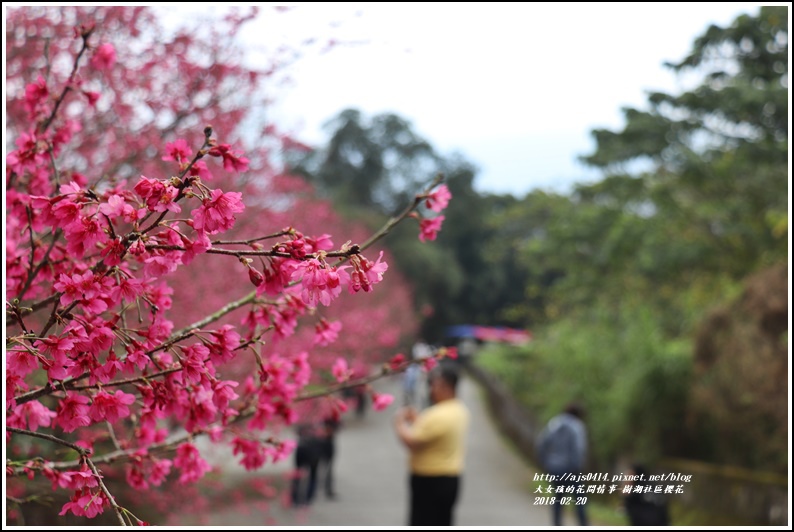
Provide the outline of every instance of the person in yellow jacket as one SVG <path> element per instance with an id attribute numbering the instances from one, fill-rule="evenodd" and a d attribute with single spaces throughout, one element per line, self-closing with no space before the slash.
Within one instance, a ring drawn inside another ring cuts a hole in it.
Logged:
<path id="1" fill-rule="evenodd" d="M 430 406 L 419 413 L 411 406 L 401 408 L 395 417 L 394 424 L 398 438 L 410 453 L 410 501 L 409 526 L 452 526 L 455 505 L 461 488 L 461 477 L 464 467 L 465 443 L 469 422 L 469 411 L 456 394 L 458 375 L 456 368 L 442 363 L 431 370 L 428 377 Z"/>

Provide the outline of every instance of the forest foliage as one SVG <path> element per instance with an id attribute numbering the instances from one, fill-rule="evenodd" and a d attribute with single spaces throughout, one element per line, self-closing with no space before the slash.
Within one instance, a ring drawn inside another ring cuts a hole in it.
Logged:
<path id="1" fill-rule="evenodd" d="M 780 470 L 788 461 L 779 448 L 788 433 L 778 414 L 785 403 L 788 328 L 765 328 L 751 316 L 729 333 L 767 339 L 774 362 L 759 356 L 747 339 L 730 356 L 743 361 L 716 365 L 696 362 L 695 339 L 701 344 L 714 312 L 727 313 L 742 292 L 745 278 L 788 262 L 788 15 L 786 7 L 763 7 L 755 14 L 742 15 L 726 27 L 710 26 L 694 43 L 686 58 L 666 64 L 675 75 L 699 80 L 679 94 L 649 93 L 644 108 L 623 108 L 625 123 L 619 130 L 593 129 L 595 149 L 580 160 L 604 173 L 600 180 L 577 185 L 569 195 L 536 189 L 522 197 L 478 193 L 474 188 L 476 168 L 459 155 L 442 155 L 405 120 L 390 113 L 369 118 L 350 108 L 329 122 L 329 144 L 293 161 L 294 167 L 353 216 L 362 218 L 393 209 L 385 199 L 443 172 L 456 199 L 447 212 L 444 229 L 433 248 L 421 248 L 408 233 L 396 232 L 389 244 L 402 271 L 417 288 L 416 312 L 423 321 L 422 333 L 433 342 L 445 342 L 444 327 L 463 323 L 530 328 L 535 340 L 525 348 L 501 349 L 490 359 L 541 417 L 548 418 L 570 399 L 581 399 L 589 409 L 596 463 L 606 465 L 622 454 L 650 460 L 665 454 Z M 744 366 L 754 366 L 753 379 L 773 382 L 764 393 L 750 386 Z M 747 438 L 728 440 L 725 435 L 739 432 Z M 743 415 L 730 416 L 739 401 Z M 787 293 L 785 279 L 773 285 Z"/>

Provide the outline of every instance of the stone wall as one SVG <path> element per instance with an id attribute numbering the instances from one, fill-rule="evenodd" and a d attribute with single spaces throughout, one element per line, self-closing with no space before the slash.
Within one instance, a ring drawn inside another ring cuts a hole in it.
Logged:
<path id="1" fill-rule="evenodd" d="M 686 487 L 684 496 L 679 499 L 682 504 L 710 514 L 733 515 L 737 521 L 758 526 L 776 526 L 787 525 L 789 516 L 787 503 L 789 492 L 787 479 L 783 476 L 749 471 L 739 468 L 689 461 L 668 459 L 662 462 L 655 473 L 672 472 L 691 475 L 691 480 Z M 513 398 L 502 382 L 473 363 L 464 363 L 465 370 L 483 389 L 492 415 L 500 429 L 513 443 L 522 456 L 530 462 L 535 463 L 534 442 L 536 435 L 542 428 L 531 414 Z"/>

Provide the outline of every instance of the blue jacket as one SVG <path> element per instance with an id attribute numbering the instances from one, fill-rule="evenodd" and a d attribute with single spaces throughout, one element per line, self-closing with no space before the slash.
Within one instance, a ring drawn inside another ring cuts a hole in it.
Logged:
<path id="1" fill-rule="evenodd" d="M 584 423 L 578 418 L 568 413 L 563 413 L 552 418 L 540 434 L 536 442 L 536 452 L 539 463 L 547 473 L 557 474 L 571 472 L 579 472 L 583 470 L 587 459 L 587 433 Z"/>

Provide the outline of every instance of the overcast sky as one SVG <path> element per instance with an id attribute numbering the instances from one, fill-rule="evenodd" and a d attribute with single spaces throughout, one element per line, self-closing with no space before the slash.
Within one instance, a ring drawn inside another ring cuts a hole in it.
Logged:
<path id="1" fill-rule="evenodd" d="M 643 107 L 649 90 L 679 91 L 683 85 L 662 63 L 683 59 L 694 41 L 710 24 L 727 25 L 741 13 L 756 14 L 761 3 L 600 3 L 596 4 L 556 3 L 299 3 L 285 14 L 264 10 L 255 24 L 248 26 L 241 37 L 253 47 L 299 42 L 303 38 L 332 35 L 342 41 L 361 44 L 339 46 L 324 54 L 308 54 L 289 67 L 293 84 L 278 93 L 270 116 L 311 144 L 321 144 L 329 137 L 320 126 L 346 107 L 356 107 L 368 116 L 389 111 L 404 117 L 443 154 L 458 152 L 480 169 L 474 186 L 481 191 L 522 195 L 535 188 L 567 192 L 572 183 L 597 179 L 599 174 L 577 163 L 577 157 L 594 149 L 589 133 L 593 128 L 622 126 L 621 106 Z"/>

